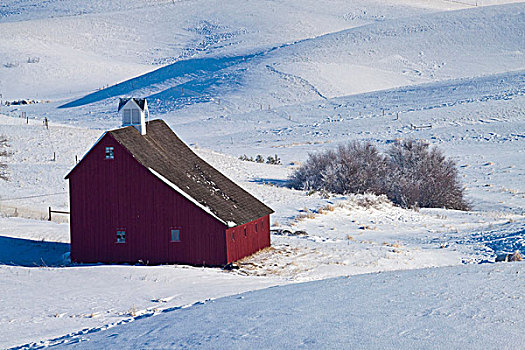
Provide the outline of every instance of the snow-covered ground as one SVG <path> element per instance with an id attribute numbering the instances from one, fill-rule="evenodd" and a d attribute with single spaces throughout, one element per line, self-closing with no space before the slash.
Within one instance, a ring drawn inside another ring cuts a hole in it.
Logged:
<path id="1" fill-rule="evenodd" d="M 2 280 L 8 288 L 0 303 L 5 311 L 0 321 L 3 336 L 1 346 L 12 346 L 39 340 L 61 338 L 62 334 L 78 332 L 83 329 L 96 330 L 133 319 L 132 314 L 150 314 L 162 309 L 180 307 L 204 300 L 278 284 L 381 271 L 452 265 L 493 260 L 497 252 L 523 249 L 525 229 L 522 207 L 514 207 L 510 210 L 500 203 L 491 203 L 488 209 L 465 212 L 442 209 L 405 210 L 394 206 L 385 199 L 372 196 L 323 196 L 290 189 L 282 185 L 292 169 L 288 166 L 280 166 L 241 161 L 234 157 L 201 148 L 194 148 L 196 152 L 276 210 L 272 218 L 273 227 L 291 231 L 291 235 L 272 235 L 272 247 L 241 262 L 239 270 L 227 272 L 216 269 L 164 266 L 157 267 L 105 266 L 69 267 L 62 256 L 69 250 L 68 225 L 61 223 L 14 218 L 14 209 L 21 217 L 46 218 L 48 205 L 67 210 L 67 188 L 63 176 L 74 163 L 74 154 L 82 154 L 99 136 L 101 131 L 51 123 L 49 131 L 38 121 L 31 120 L 29 125 L 19 118 L 2 117 L 0 127 L 3 134 L 12 135 L 9 160 L 11 180 L 2 187 L 2 210 L 6 218 L 0 218 L 2 246 L 0 256 Z M 55 148 L 58 156 L 55 161 L 49 155 Z M 76 140 L 64 146 L 60 140 L 66 139 Z M 484 176 L 472 170 L 474 180 Z M 293 235 L 295 231 L 305 231 L 305 235 Z M 503 191 L 494 198 L 502 198 Z M 481 170 L 489 166 L 480 164 Z"/>
<path id="2" fill-rule="evenodd" d="M 103 331 L 92 330 L 79 334 L 67 335 L 50 343 L 61 349 L 73 348 L 78 349 L 186 348 L 199 349 L 234 348 L 243 349 L 293 349 L 297 348 L 320 349 L 350 348 L 355 349 L 519 349 L 523 343 L 522 317 L 525 311 L 523 275 L 524 263 L 501 265 L 477 265 L 380 273 L 346 277 L 265 289 L 203 303 L 190 308 L 171 310 Z"/>
<path id="3" fill-rule="evenodd" d="M 284 328 L 250 328 L 250 319 L 243 319 L 237 333 L 209 333 L 217 324 L 209 318 L 226 306 L 248 318 L 242 308 L 267 303 L 269 298 L 282 300 L 280 314 L 264 306 L 259 317 L 267 325 L 275 318 L 290 325 L 290 318 L 298 317 L 307 323 L 286 332 L 298 335 L 275 344 L 320 347 L 355 341 L 374 347 L 408 347 L 417 339 L 442 339 L 430 344 L 446 348 L 468 327 L 471 341 L 497 344 L 486 329 L 508 329 L 509 344 L 522 344 L 514 314 L 507 317 L 500 303 L 506 302 L 517 312 L 524 307 L 520 298 L 497 298 L 502 288 L 520 293 L 519 276 L 523 266 L 466 266 L 351 277 L 352 289 L 361 290 L 337 316 L 341 323 L 354 325 L 340 334 L 349 338 L 298 339 L 312 329 L 315 320 L 322 321 L 338 310 L 349 287 L 344 279 L 275 288 L 200 306 L 201 302 L 268 286 L 359 274 L 492 261 L 497 253 L 525 249 L 525 3 L 518 1 L 367 0 L 363 1 L 187 1 L 155 0 L 109 1 L 8 0 L 0 4 L 0 100 L 35 99 L 37 104 L 0 106 L 0 135 L 7 138 L 8 181 L 0 181 L 0 285 L 4 286 L 0 302 L 0 348 L 42 341 L 29 348 L 82 339 L 82 333 L 94 334 L 87 347 L 98 348 L 108 334 L 97 330 L 145 317 L 123 328 L 114 328 L 119 347 L 130 347 L 132 327 L 140 334 L 174 316 L 180 323 L 202 313 L 205 324 L 193 339 L 202 347 L 215 347 L 205 339 L 215 339 L 241 347 L 266 346 L 251 335 L 270 331 L 269 340 L 278 338 Z M 68 210 L 68 188 L 64 176 L 105 130 L 121 125 L 116 110 L 118 96 L 148 97 L 152 118 L 162 118 L 202 157 L 274 209 L 272 229 L 289 230 L 290 234 L 272 234 L 272 247 L 240 262 L 240 270 L 229 271 L 178 266 L 69 266 L 65 255 L 69 248 L 67 216 L 58 214 L 46 222 L 48 208 Z M 399 138 L 423 139 L 439 147 L 457 163 L 473 211 L 463 212 L 441 209 L 404 210 L 374 196 L 326 196 L 288 189 L 285 180 L 310 152 L 329 149 L 349 140 L 370 141 L 382 149 Z M 258 164 L 237 159 L 241 155 L 279 155 L 283 165 Z M 176 345 L 199 347 L 190 341 L 191 327 L 181 323 L 181 338 L 159 337 Z M 308 305 L 308 294 L 323 294 L 326 304 Z M 386 329 L 375 344 L 367 334 L 368 329 Z M 307 301 L 299 308 L 292 299 L 296 293 Z M 49 118 L 49 130 L 43 126 L 43 117 Z M 395 303 L 410 294 L 406 303 Z M 413 326 L 428 321 L 429 327 Z M 322 309 L 327 313 L 304 311 Z"/>
<path id="4" fill-rule="evenodd" d="M 58 337 L 64 334 L 87 328 L 99 328 L 107 325 L 124 323 L 137 316 L 175 307 L 185 307 L 198 302 L 282 283 L 275 278 L 249 278 L 224 272 L 215 268 L 198 268 L 186 266 L 108 266 L 102 265 L 68 266 L 64 254 L 69 251 L 69 226 L 65 224 L 16 218 L 0 218 L 0 277 L 2 288 L 0 323 L 1 327 L 0 348 L 4 348 L 43 339 Z"/>

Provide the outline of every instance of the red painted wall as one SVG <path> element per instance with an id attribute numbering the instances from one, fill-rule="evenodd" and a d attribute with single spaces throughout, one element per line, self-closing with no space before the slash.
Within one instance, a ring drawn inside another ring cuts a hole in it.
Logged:
<path id="1" fill-rule="evenodd" d="M 106 134 L 69 175 L 71 222 L 71 256 L 73 261 L 85 263 L 103 262 L 108 263 L 133 263 L 141 260 L 145 263 L 155 264 L 162 263 L 177 263 L 219 265 L 228 263 L 225 238 L 226 226 L 180 195 L 134 160 L 130 153 L 115 141 L 110 134 Z M 170 242 L 171 228 L 181 228 L 180 242 Z M 116 232 L 119 228 L 126 231 L 126 243 L 116 243 Z M 115 159 L 105 160 L 105 146 L 113 146 Z"/>
<path id="2" fill-rule="evenodd" d="M 227 259 L 230 262 L 238 260 L 256 252 L 266 247 L 270 246 L 270 224 L 269 215 L 266 216 L 246 224 L 231 228 L 226 231 Z"/>

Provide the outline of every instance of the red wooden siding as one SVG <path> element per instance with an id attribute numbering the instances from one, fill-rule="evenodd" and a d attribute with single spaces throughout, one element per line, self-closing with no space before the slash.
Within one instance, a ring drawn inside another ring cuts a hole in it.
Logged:
<path id="1" fill-rule="evenodd" d="M 106 262 L 111 263 L 136 262 L 141 260 L 145 263 L 176 263 L 221 265 L 230 261 L 225 238 L 227 227 L 179 194 L 138 163 L 127 150 L 118 144 L 110 134 L 106 134 L 69 175 L 71 222 L 71 256 L 73 261 L 87 263 Z M 180 228 L 180 242 L 170 242 L 171 228 Z M 117 229 L 125 229 L 125 243 L 116 243 L 116 233 Z M 114 160 L 105 160 L 105 150 L 107 146 L 114 146 Z M 253 245 L 258 247 L 260 243 Z"/>
<path id="2" fill-rule="evenodd" d="M 254 253 L 266 247 L 270 246 L 270 224 L 269 215 L 266 216 L 246 224 L 231 228 L 226 231 L 226 241 L 228 257 L 227 258 L 228 262 L 232 262 Z"/>

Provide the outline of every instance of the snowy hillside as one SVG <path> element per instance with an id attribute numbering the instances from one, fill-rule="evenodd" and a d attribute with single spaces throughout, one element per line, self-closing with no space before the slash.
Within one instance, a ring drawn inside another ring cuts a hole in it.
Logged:
<path id="1" fill-rule="evenodd" d="M 421 348 L 444 349 L 458 348 L 475 349 L 512 349 L 523 342 L 521 322 L 525 306 L 523 299 L 524 286 L 522 282 L 523 264 L 503 266 L 473 266 L 393 272 L 356 276 L 271 288 L 211 301 L 186 309 L 171 310 L 102 331 L 88 330 L 79 334 L 71 334 L 50 342 L 60 349 L 97 349 L 109 346 L 113 348 L 180 348 L 209 349 L 222 347 L 247 349 L 256 347 L 261 349 L 286 348 L 330 349 L 350 347 L 354 349 L 417 349 Z"/>
<path id="2" fill-rule="evenodd" d="M 0 303 L 0 347 L 38 348 L 55 344 L 101 348 L 111 338 L 116 347 L 188 347 L 215 348 L 218 343 L 240 348 L 267 347 L 333 347 L 346 342 L 369 348 L 409 348 L 421 344 L 428 347 L 504 348 L 523 343 L 519 320 L 524 304 L 520 298 L 522 265 L 486 265 L 499 254 L 525 248 L 525 2 L 486 0 L 287 1 L 121 0 L 67 1 L 7 0 L 0 3 L 0 141 L 0 153 L 5 149 L 8 181 L 0 180 L 0 284 L 4 289 Z M 47 222 L 48 209 L 69 210 L 67 174 L 105 130 L 121 127 L 116 110 L 118 97 L 147 97 L 152 118 L 162 118 L 200 156 L 276 211 L 272 216 L 272 247 L 239 262 L 239 270 L 177 266 L 72 266 L 68 264 L 69 232 L 67 215 L 58 214 Z M 325 195 L 286 188 L 287 178 L 311 153 L 330 149 L 350 140 L 368 141 L 383 150 L 397 139 L 426 140 L 456 162 L 473 211 L 463 212 L 439 208 L 415 210 L 400 209 L 384 198 L 367 195 Z M 241 155 L 279 156 L 283 164 L 273 165 L 238 160 Z M 177 324 L 177 339 L 159 333 L 176 333 L 168 325 Z M 30 104 L 15 104 L 21 98 Z"/>

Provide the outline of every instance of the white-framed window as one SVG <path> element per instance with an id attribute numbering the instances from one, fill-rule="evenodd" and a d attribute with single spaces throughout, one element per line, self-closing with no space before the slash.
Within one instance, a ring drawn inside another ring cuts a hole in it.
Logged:
<path id="1" fill-rule="evenodd" d="M 114 147 L 110 146 L 106 147 L 105 148 L 105 159 L 114 159 Z"/>
<path id="2" fill-rule="evenodd" d="M 116 231 L 116 243 L 124 243 L 126 242 L 125 238 L 125 234 L 126 234 L 125 230 L 121 229 L 120 229 Z"/>
<path id="3" fill-rule="evenodd" d="M 180 242 L 180 228 L 172 228 L 170 231 L 170 242 Z"/>
<path id="4" fill-rule="evenodd" d="M 132 109 L 131 112 L 132 112 L 131 119 L 131 124 L 140 124 L 140 111 L 136 109 Z"/>
<path id="5" fill-rule="evenodd" d="M 123 125 L 127 125 L 131 124 L 131 119 L 132 121 L 131 114 L 131 109 L 124 109 L 123 114 Z"/>

